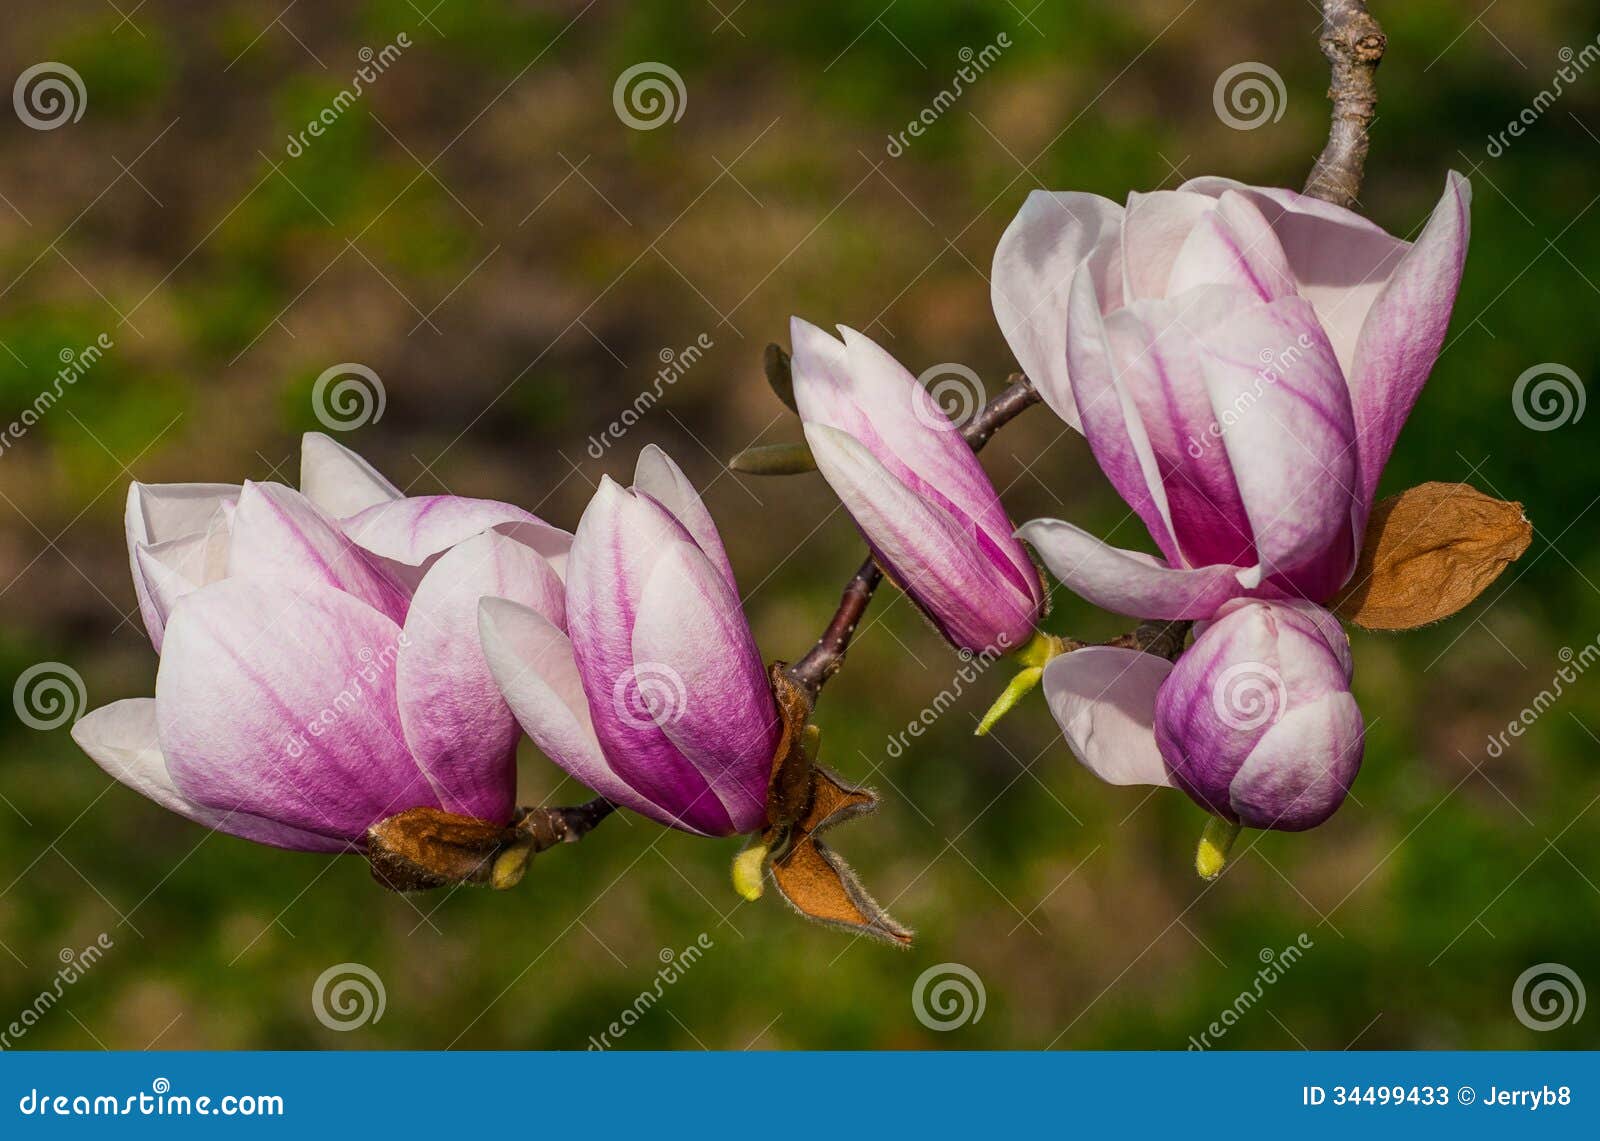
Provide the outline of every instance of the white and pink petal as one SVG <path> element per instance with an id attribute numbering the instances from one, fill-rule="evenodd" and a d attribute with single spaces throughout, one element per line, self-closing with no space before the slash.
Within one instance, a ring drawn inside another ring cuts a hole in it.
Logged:
<path id="1" fill-rule="evenodd" d="M 176 788 L 184 797 L 207 808 L 244 812 L 339 840 L 357 842 L 371 824 L 412 807 L 439 807 L 437 798 L 406 747 L 399 720 L 393 659 L 403 631 L 391 619 L 345 592 L 315 583 L 232 578 L 191 593 L 179 602 L 170 619 L 156 686 L 156 714 L 161 750 Z"/>

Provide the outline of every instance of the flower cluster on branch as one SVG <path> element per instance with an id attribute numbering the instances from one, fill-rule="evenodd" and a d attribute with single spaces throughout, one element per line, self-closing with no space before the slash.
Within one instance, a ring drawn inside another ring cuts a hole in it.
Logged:
<path id="1" fill-rule="evenodd" d="M 1207 177 L 1115 202 L 1081 192 L 1033 192 L 999 241 L 991 277 L 996 320 L 1024 372 L 959 424 L 904 365 L 861 333 L 792 321 L 790 350 L 768 346 L 766 376 L 800 421 L 804 441 L 746 450 L 732 466 L 759 475 L 820 471 L 869 547 L 817 643 L 794 663 L 763 660 L 742 611 L 737 579 L 713 519 L 683 471 L 658 447 L 642 451 L 629 488 L 605 477 L 571 533 L 511 504 L 453 496 L 407 497 L 358 455 L 318 433 L 304 437 L 300 488 L 275 483 L 133 485 L 125 514 L 131 569 L 144 625 L 160 658 L 154 696 L 109 704 L 76 723 L 74 738 L 109 773 L 167 808 L 209 827 L 280 848 L 364 854 L 381 884 L 403 892 L 465 883 L 512 887 L 539 851 L 580 839 L 618 808 L 699 837 L 749 837 L 733 864 L 734 887 L 753 900 L 770 880 L 800 913 L 902 946 L 911 940 L 820 835 L 877 807 L 877 795 L 821 765 L 816 705 L 884 577 L 902 590 L 955 649 L 1018 667 L 978 734 L 1038 686 L 1073 753 L 1108 783 L 1175 786 L 1211 815 L 1196 858 L 1201 875 L 1218 875 L 1240 828 L 1307 830 L 1337 811 L 1360 767 L 1365 726 L 1351 688 L 1355 664 L 1343 622 L 1399 630 L 1444 618 L 1475 598 L 1529 543 L 1520 508 L 1457 485 L 1428 484 L 1375 504 L 1380 474 L 1442 344 L 1467 254 L 1470 189 L 1456 173 L 1415 242 L 1401 241 L 1354 212 L 1383 37 L 1360 2 L 1326 0 L 1323 46 L 1334 66 L 1333 131 L 1304 194 Z M 1007 421 L 1039 402 L 1079 433 L 1160 554 L 1118 550 L 1066 519 L 1011 520 L 976 454 Z M 1128 635 L 1095 645 L 1046 628 L 1049 592 L 1036 558 L 1070 592 L 1139 623 Z M 517 807 L 514 757 L 522 733 L 597 799 L 572 807 Z"/>

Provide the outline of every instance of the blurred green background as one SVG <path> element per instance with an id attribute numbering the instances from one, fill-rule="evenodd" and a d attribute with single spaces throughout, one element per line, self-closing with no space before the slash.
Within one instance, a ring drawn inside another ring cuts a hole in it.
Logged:
<path id="1" fill-rule="evenodd" d="M 794 314 L 863 328 L 915 370 L 961 361 L 997 387 L 1014 365 L 991 316 L 986 277 L 996 239 L 1030 188 L 1124 194 L 1207 173 L 1298 187 L 1325 135 L 1327 77 L 1311 3 L 1160 0 L 1054 4 L 845 0 L 806 3 L 400 0 L 139 5 L 28 0 L 8 7 L 0 77 L 59 60 L 83 77 L 83 118 L 43 132 L 0 114 L 0 422 L 27 408 L 72 351 L 105 334 L 115 345 L 0 462 L 0 682 L 46 660 L 80 671 L 92 705 L 152 692 L 156 661 L 135 613 L 120 520 L 128 481 L 294 479 L 314 378 L 340 361 L 371 366 L 387 390 L 382 420 L 341 436 L 405 488 L 515 500 L 570 528 L 602 472 L 625 477 L 644 443 L 661 443 L 690 471 L 722 525 L 763 653 L 791 659 L 811 643 L 859 557 L 860 543 L 820 479 L 740 479 L 721 465 L 738 448 L 798 436 L 760 377 L 761 351 Z M 1473 243 L 1450 340 L 1384 478 L 1386 492 L 1426 479 L 1463 480 L 1524 505 L 1538 532 L 1529 553 L 1465 614 L 1409 636 L 1355 635 L 1356 688 L 1370 726 L 1365 766 L 1347 807 L 1315 833 L 1263 836 L 1209 889 L 1190 870 L 1201 814 L 1182 795 L 1105 787 L 1077 766 L 1037 698 L 980 741 L 970 731 L 1004 675 L 957 682 L 961 661 L 887 588 L 819 708 L 826 760 L 885 793 L 882 812 L 831 837 L 919 942 L 906 954 L 801 922 L 776 897 L 741 904 L 726 876 L 736 845 L 670 833 L 631 817 L 541 858 L 519 890 L 399 897 L 377 890 L 361 861 L 286 853 L 207 833 L 112 783 L 58 730 L 0 729 L 0 1029 L 55 983 L 60 953 L 108 936 L 115 946 L 13 1047 L 585 1047 L 655 982 L 666 951 L 712 945 L 619 1040 L 622 1048 L 1182 1048 L 1255 983 L 1263 957 L 1303 937 L 1312 947 L 1220 1040 L 1223 1048 L 1578 1047 L 1600 1044 L 1600 1014 L 1537 1033 L 1512 1013 L 1513 982 L 1531 965 L 1558 962 L 1600 989 L 1600 677 L 1581 679 L 1499 757 L 1486 745 L 1600 629 L 1594 416 L 1535 433 L 1512 415 L 1513 381 L 1546 361 L 1600 374 L 1600 68 L 1582 76 L 1496 159 L 1485 147 L 1600 29 L 1592 3 L 1534 0 L 1511 4 L 1375 2 L 1390 37 L 1363 206 L 1389 230 L 1412 235 L 1457 167 L 1474 181 Z M 984 456 L 1015 517 L 1066 516 L 1124 545 L 1149 546 L 1076 437 L 1039 409 L 1004 431 Z M 345 1034 L 318 1023 L 310 992 L 324 969 L 350 961 L 376 970 L 388 996 L 382 1019 Z M 639 61 L 668 63 L 685 84 L 681 118 L 646 132 L 619 121 L 612 83 Z M 982 1019 L 936 1033 L 913 1013 L 914 980 L 939 963 L 965 964 L 987 992 Z M 1217 76 L 1248 60 L 1282 75 L 1282 118 L 1236 131 L 1212 107 Z M 713 348 L 600 460 L 587 449 L 676 352 L 704 335 Z M 405 33 L 413 45 L 299 157 L 285 148 L 374 52 Z M 900 157 L 885 148 L 975 53 L 1004 34 L 1012 46 Z M 525 745 L 523 800 L 571 803 L 585 794 Z M 1051 628 L 1104 638 L 1124 625 L 1057 590 Z M 889 739 L 953 683 L 965 692 L 911 749 Z"/>

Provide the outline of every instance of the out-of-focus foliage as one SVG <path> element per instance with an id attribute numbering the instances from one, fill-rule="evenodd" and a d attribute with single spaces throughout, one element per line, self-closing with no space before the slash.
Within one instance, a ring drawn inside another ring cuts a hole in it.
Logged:
<path id="1" fill-rule="evenodd" d="M 719 461 L 753 443 L 794 439 L 797 425 L 761 381 L 761 352 L 794 314 L 863 328 L 913 368 L 962 361 L 998 387 L 1013 364 L 990 315 L 986 270 L 997 237 L 1028 191 L 1042 185 L 1120 196 L 1204 173 L 1298 186 L 1324 136 L 1326 79 L 1311 5 L 1143 0 L 1039 5 L 810 3 L 302 3 L 149 1 L 123 22 L 112 5 L 27 1 L 8 8 L 0 76 L 52 59 L 77 69 L 89 94 L 82 121 L 42 133 L 0 114 L 0 421 L 11 421 L 52 380 L 61 354 L 107 335 L 115 346 L 0 462 L 0 681 L 48 659 L 76 667 L 94 704 L 152 692 L 155 659 L 138 625 L 119 521 L 128 480 L 293 478 L 315 376 L 345 360 L 375 368 L 388 393 L 383 420 L 343 437 L 406 487 L 515 500 L 570 528 L 601 473 L 625 476 L 644 443 L 661 443 L 708 489 L 766 655 L 791 658 L 809 646 L 859 557 L 859 541 L 817 476 L 767 481 L 727 473 Z M 650 991 L 621 1047 L 1183 1047 L 1255 985 L 1263 958 L 1304 936 L 1313 946 L 1221 1039 L 1222 1047 L 1594 1046 L 1600 1017 L 1536 1034 L 1512 1014 L 1512 982 L 1533 963 L 1563 962 L 1600 992 L 1600 675 L 1579 677 L 1506 748 L 1489 744 L 1600 631 L 1593 417 L 1539 434 L 1513 416 L 1513 381 L 1543 361 L 1600 380 L 1600 69 L 1582 76 L 1497 158 L 1485 147 L 1598 31 L 1588 4 L 1529 0 L 1482 16 L 1469 3 L 1375 4 L 1391 38 L 1363 205 L 1401 234 L 1420 226 L 1453 166 L 1473 177 L 1473 245 L 1450 342 L 1385 475 L 1384 495 L 1424 480 L 1462 481 L 1524 504 L 1537 532 L 1530 552 L 1462 616 L 1404 637 L 1355 633 L 1356 687 L 1370 726 L 1366 765 L 1344 810 L 1313 834 L 1248 837 L 1231 873 L 1207 888 L 1190 871 L 1201 816 L 1183 796 L 1101 786 L 1074 763 L 1038 699 L 978 741 L 970 733 L 1005 667 L 972 680 L 904 600 L 886 588 L 820 709 L 825 760 L 885 794 L 882 812 L 831 837 L 919 941 L 908 955 L 804 924 L 773 898 L 742 904 L 727 884 L 735 844 L 699 840 L 628 818 L 540 858 L 519 890 L 399 898 L 376 889 L 361 862 L 282 853 L 202 831 L 113 784 L 58 730 L 0 729 L 0 1029 L 54 985 L 59 953 L 108 933 L 115 947 L 14 1045 L 34 1047 L 584 1047 Z M 984 455 L 1016 518 L 1063 515 L 1129 546 L 1146 541 L 1077 438 L 1039 409 L 1005 431 Z M 388 996 L 382 1021 L 342 1035 L 318 1024 L 309 995 L 319 973 L 348 961 L 377 970 Z M 667 62 L 684 79 L 683 117 L 650 132 L 629 129 L 612 108 L 612 82 L 640 61 Z M 988 991 L 982 1021 L 938 1034 L 913 1014 L 913 981 L 945 961 L 969 965 Z M 1281 120 L 1234 131 L 1212 109 L 1216 76 L 1243 60 L 1271 64 L 1286 86 Z M 374 52 L 405 31 L 413 44 L 297 158 L 285 148 Z M 897 158 L 887 143 L 950 85 L 963 57 L 1004 33 L 1012 45 Z M 603 435 L 674 354 L 705 336 L 713 346 L 618 443 Z M 585 794 L 527 746 L 523 799 L 571 803 Z M 1052 629 L 1108 637 L 1122 624 L 1057 591 Z M 712 949 L 654 998 L 662 957 L 702 937 Z M 900 738 L 943 691 L 929 728 Z"/>

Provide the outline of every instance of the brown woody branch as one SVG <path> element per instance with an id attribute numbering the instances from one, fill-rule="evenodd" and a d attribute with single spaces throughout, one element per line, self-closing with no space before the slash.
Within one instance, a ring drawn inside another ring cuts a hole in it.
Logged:
<path id="1" fill-rule="evenodd" d="M 1333 71 L 1328 95 L 1333 105 L 1328 141 L 1315 164 L 1303 193 L 1351 209 L 1357 205 L 1369 143 L 1368 130 L 1375 116 L 1377 95 L 1374 75 L 1386 49 L 1386 36 L 1363 0 L 1322 0 L 1323 21 L 1319 44 Z"/>

